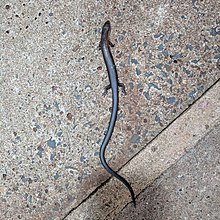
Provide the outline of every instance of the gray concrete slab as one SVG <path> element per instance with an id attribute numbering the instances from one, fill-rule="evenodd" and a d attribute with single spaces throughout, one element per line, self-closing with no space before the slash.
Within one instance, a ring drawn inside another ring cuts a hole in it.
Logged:
<path id="1" fill-rule="evenodd" d="M 140 194 L 137 199 L 137 208 L 135 209 L 129 205 L 122 210 L 118 215 L 113 218 L 116 220 L 164 220 L 168 219 L 177 220 L 198 220 L 196 219 L 205 220 L 215 220 L 220 219 L 220 138 L 220 124 L 215 127 L 198 143 L 196 147 L 187 152 L 177 163 L 166 171 Z"/>
<path id="2" fill-rule="evenodd" d="M 119 173 L 127 178 L 129 178 L 136 195 L 140 193 L 166 170 L 173 165 L 185 154 L 199 142 L 215 125 L 220 124 L 220 82 L 212 88 L 187 111 L 183 114 L 165 130 L 159 135 L 128 163 L 121 169 Z M 75 209 L 68 215 L 67 220 L 84 219 L 112 219 L 125 207 L 127 203 L 131 201 L 130 195 L 123 185 L 113 178 L 93 194 L 77 208 Z"/>
<path id="3" fill-rule="evenodd" d="M 0 174 L 1 178 L 0 213 L 6 219 L 47 219 L 62 218 L 68 211 L 77 206 L 110 177 L 99 163 L 98 152 L 110 117 L 111 95 L 105 98 L 101 95 L 104 87 L 108 84 L 107 75 L 101 53 L 98 48 L 102 24 L 109 18 L 112 24 L 111 41 L 116 44 L 113 52 L 120 80 L 127 86 L 127 96 L 121 96 L 119 113 L 115 131 L 108 149 L 107 158 L 111 166 L 117 170 L 144 147 L 219 79 L 218 14 L 218 3 L 214 1 L 154 1 L 96 1 L 92 0 L 72 1 L 68 0 L 52 1 L 35 1 L 1 0 L 0 5 L 0 20 L 1 24 L 0 41 L 1 66 L 0 79 L 0 155 L 1 159 Z M 132 176 L 127 174 L 128 181 L 132 181 Z"/>

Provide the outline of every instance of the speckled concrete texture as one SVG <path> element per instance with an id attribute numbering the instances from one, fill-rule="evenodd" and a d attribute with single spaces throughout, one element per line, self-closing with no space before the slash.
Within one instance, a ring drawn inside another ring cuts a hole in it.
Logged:
<path id="1" fill-rule="evenodd" d="M 194 148 L 185 155 L 173 166 L 165 172 L 151 185 L 138 196 L 137 203 L 137 209 L 135 209 L 129 205 L 119 214 L 113 220 L 164 220 L 168 219 L 177 220 L 187 219 L 192 220 L 215 220 L 219 219 L 220 213 L 220 157 L 219 159 L 220 151 L 220 123 Z"/>
<path id="2" fill-rule="evenodd" d="M 37 0 L 24 1 L 14 0 L 1 0 L 0 5 L 0 20 L 1 24 L 0 41 L 1 66 L 0 79 L 0 117 L 1 195 L 0 199 L 1 215 L 5 219 L 47 219 L 61 218 L 80 203 L 101 184 L 106 181 L 109 176 L 99 163 L 98 151 L 110 118 L 111 96 L 105 98 L 101 95 L 104 87 L 108 84 L 107 74 L 102 57 L 98 47 L 102 25 L 108 18 L 112 24 L 111 41 L 116 44 L 113 52 L 120 80 L 126 85 L 127 95 L 121 96 L 118 119 L 113 137 L 108 148 L 107 159 L 112 167 L 117 170 L 144 147 L 173 120 L 198 98 L 219 79 L 219 48 L 218 44 L 219 24 L 218 10 L 219 6 L 217 1 L 164 1 L 126 1 L 84 0 L 80 1 L 60 0 L 41 1 Z M 128 172 L 127 178 L 130 183 L 132 177 Z M 116 190 L 111 194 L 117 194 Z"/>
<path id="3" fill-rule="evenodd" d="M 176 163 L 177 160 L 185 154 L 199 142 L 216 124 L 220 124 L 220 82 L 210 90 L 187 111 L 176 120 L 144 149 L 120 170 L 120 174 L 130 179 L 136 195 L 143 191 L 143 190 L 171 166 Z M 102 219 L 109 220 L 114 218 L 126 205 L 131 200 L 127 191 L 124 186 L 113 178 L 109 181 L 93 195 L 82 204 L 68 216 L 67 220 L 78 219 Z M 113 193 L 117 188 L 117 194 Z"/>

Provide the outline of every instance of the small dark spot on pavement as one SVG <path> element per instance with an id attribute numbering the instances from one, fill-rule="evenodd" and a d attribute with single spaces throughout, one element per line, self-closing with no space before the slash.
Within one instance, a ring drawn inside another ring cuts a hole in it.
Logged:
<path id="1" fill-rule="evenodd" d="M 72 120 L 73 117 L 71 113 L 68 113 L 67 115 L 67 119 L 70 120 Z"/>

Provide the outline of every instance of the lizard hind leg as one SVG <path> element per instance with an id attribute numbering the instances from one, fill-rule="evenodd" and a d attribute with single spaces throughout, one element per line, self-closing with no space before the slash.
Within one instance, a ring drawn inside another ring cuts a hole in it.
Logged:
<path id="1" fill-rule="evenodd" d="M 109 85 L 107 85 L 104 89 L 104 91 L 102 95 L 105 96 L 108 94 L 108 91 L 111 87 L 110 83 Z"/>
<path id="2" fill-rule="evenodd" d="M 125 85 L 122 83 L 118 83 L 118 86 L 121 87 L 122 91 L 123 94 L 126 95 Z"/>

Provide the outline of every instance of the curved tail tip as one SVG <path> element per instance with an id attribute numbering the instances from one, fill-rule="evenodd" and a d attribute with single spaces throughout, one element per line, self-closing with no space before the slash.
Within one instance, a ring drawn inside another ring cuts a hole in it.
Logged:
<path id="1" fill-rule="evenodd" d="M 133 202 L 134 208 L 136 208 L 136 202 L 135 201 Z"/>
<path id="2" fill-rule="evenodd" d="M 136 208 L 136 201 L 134 197 L 132 199 L 134 208 Z"/>

